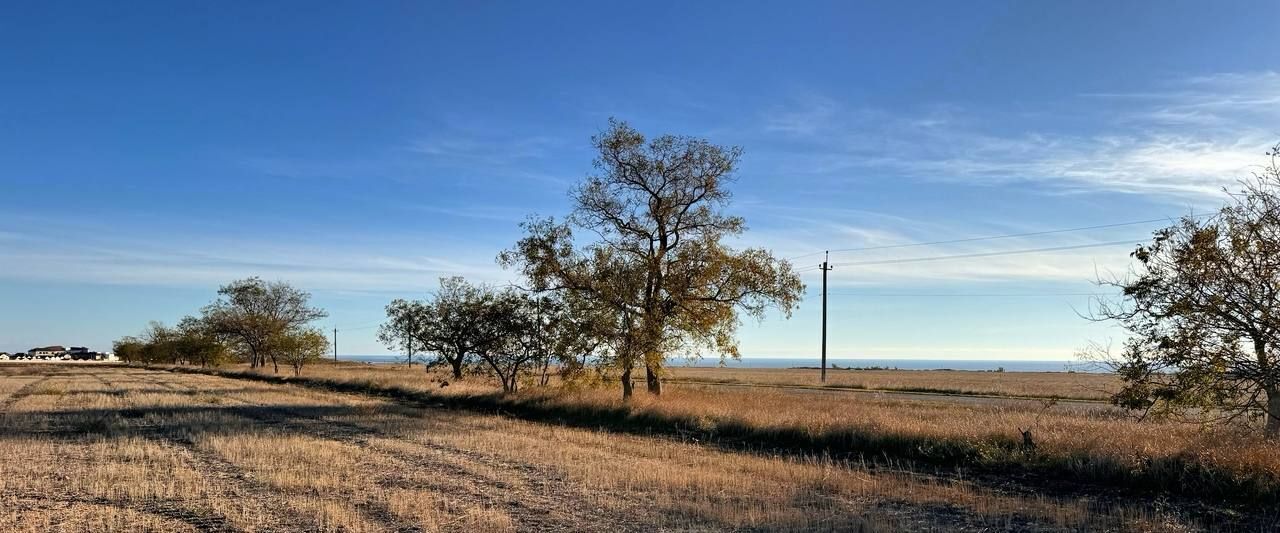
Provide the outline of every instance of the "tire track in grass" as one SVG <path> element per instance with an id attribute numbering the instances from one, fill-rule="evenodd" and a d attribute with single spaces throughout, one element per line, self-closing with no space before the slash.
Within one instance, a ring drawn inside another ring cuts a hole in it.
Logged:
<path id="1" fill-rule="evenodd" d="M 355 504 L 362 515 L 373 520 L 389 530 L 396 531 L 423 531 L 417 525 L 399 519 L 389 507 L 381 502 L 366 501 Z M 282 429 L 296 429 L 274 417 L 266 415 L 263 411 L 270 410 L 270 406 L 265 406 L 227 395 L 222 395 L 220 399 L 235 401 L 252 408 L 234 411 L 234 416 L 255 421 L 266 427 L 278 427 Z M 157 373 L 146 376 L 148 381 L 168 390 L 184 393 L 199 392 L 197 387 L 184 384 L 179 385 L 156 379 L 164 375 Z M 254 480 L 262 489 L 279 492 L 278 488 L 272 486 L 268 483 Z M 198 444 L 186 437 L 183 444 L 195 450 L 199 450 Z M 210 456 L 223 463 L 233 464 L 210 452 L 199 451 Z M 236 469 L 244 470 L 236 465 Z"/>
<path id="2" fill-rule="evenodd" d="M 195 472 L 217 491 L 218 497 L 228 502 L 248 502 L 280 512 L 259 514 L 260 517 L 269 517 L 269 524 L 254 524 L 254 531 L 308 531 L 318 529 L 319 525 L 309 517 L 291 507 L 288 500 L 280 496 L 278 490 L 266 483 L 258 480 L 238 465 L 224 459 L 215 453 L 202 449 L 192 437 L 191 431 L 176 424 L 152 426 L 143 426 L 139 423 L 134 426 L 135 434 L 175 449 L 183 460 Z M 210 516 L 202 515 L 206 528 L 201 531 L 239 531 L 224 515 L 217 514 Z M 142 382 L 177 392 L 183 391 L 162 381 L 152 379 L 153 373 L 135 374 Z M 182 513 L 198 513 L 193 510 L 182 508 Z M 138 412 L 144 411 L 135 407 L 130 407 Z"/>
<path id="3" fill-rule="evenodd" d="M 603 509 L 591 509 L 565 503 L 587 500 L 588 495 L 564 474 L 556 469 L 525 462 L 514 462 L 475 451 L 417 438 L 407 438 L 381 428 L 327 419 L 321 421 L 340 427 L 372 449 L 420 470 L 448 472 L 454 479 L 465 480 L 465 494 L 471 504 L 512 510 L 522 529 L 545 531 L 598 530 L 628 531 L 645 529 L 622 525 L 629 523 L 628 515 L 617 514 L 610 516 Z M 405 443 L 423 450 L 407 457 L 403 450 L 390 448 L 368 440 L 368 434 Z M 517 476 L 517 482 L 477 472 L 477 465 L 500 468 Z M 510 490 L 518 484 L 534 488 L 515 497 L 493 492 Z M 430 413 L 431 409 L 377 400 L 384 403 L 421 413 Z M 305 391 L 291 387 L 290 395 Z M 411 421 L 413 417 L 397 415 Z"/>
<path id="4" fill-rule="evenodd" d="M 251 411 L 251 416 L 261 417 L 262 422 L 361 447 L 408 468 L 443 473 L 442 478 L 458 483 L 452 486 L 429 487 L 472 506 L 504 509 L 516 523 L 517 529 L 533 531 L 631 530 L 627 516 L 607 516 L 595 509 L 581 510 L 582 506 L 565 505 L 585 498 L 582 492 L 558 472 L 531 464 L 502 462 L 501 466 L 518 475 L 524 484 L 539 489 L 506 497 L 492 492 L 512 489 L 513 483 L 481 474 L 465 465 L 494 464 L 497 459 L 479 453 L 416 439 L 407 440 L 383 429 L 317 416 L 284 406 L 262 404 L 239 398 L 231 399 L 258 407 L 262 411 Z M 405 450 L 393 449 L 371 440 L 372 436 L 402 441 L 424 450 L 406 457 Z M 314 401 L 305 394 L 309 390 L 277 385 L 279 393 Z M 386 405 L 401 405 L 381 400 L 375 400 Z M 426 412 L 424 408 L 400 406 Z"/>
<path id="5" fill-rule="evenodd" d="M 108 505 L 114 505 L 181 521 L 190 525 L 203 532 L 230 532 L 238 530 L 227 517 L 211 509 L 201 512 L 186 506 L 184 501 L 176 500 L 154 500 L 135 504 L 111 501 L 105 498 L 99 498 L 92 501 L 84 502 Z M 118 387 L 113 381 L 103 376 L 98 371 L 90 374 L 112 392 L 122 398 L 130 411 L 134 411 L 136 406 L 135 397 L 130 394 L 131 389 Z M 166 437 L 162 429 L 152 426 L 131 426 L 132 422 L 125 420 L 125 427 L 133 430 L 133 434 L 148 437 L 160 436 L 165 440 L 173 440 Z M 192 470 L 207 480 L 207 471 L 199 467 Z M 183 454 L 183 460 L 193 459 Z M 201 467 L 206 465 L 201 460 Z"/>
<path id="6" fill-rule="evenodd" d="M 105 506 L 158 516 L 182 522 L 201 532 L 223 532 L 238 531 L 221 515 L 205 515 L 184 507 L 181 502 L 165 499 L 157 499 L 142 501 L 115 500 L 104 497 L 89 497 L 66 492 L 59 492 L 52 490 L 36 490 L 31 489 L 24 491 L 6 491 L 2 498 L 13 509 L 21 499 L 36 502 L 37 507 L 43 502 L 57 502 Z M 41 378 L 23 386 L 0 403 L 0 409 L 7 409 L 55 376 L 65 374 L 43 374 Z M 96 372 L 89 375 L 111 390 L 120 390 L 108 380 L 100 376 Z"/>
<path id="7" fill-rule="evenodd" d="M 223 518 L 202 515 L 184 507 L 179 502 L 171 500 L 155 500 L 140 502 L 114 500 L 103 497 L 90 497 L 64 493 L 52 493 L 48 491 L 25 490 L 20 492 L 12 491 L 3 494 L 7 510 L 19 512 L 49 508 L 51 503 L 82 504 L 128 510 L 182 522 L 203 533 L 223 533 L 241 531 Z"/>
<path id="8" fill-rule="evenodd" d="M 40 378 L 32 381 L 22 386 L 0 401 L 0 413 L 5 412 L 20 400 L 30 395 L 41 385 L 47 382 L 52 376 L 48 374 L 41 374 Z"/>
<path id="9" fill-rule="evenodd" d="M 443 496 L 455 498 L 470 506 L 503 509 L 516 523 L 518 530 L 541 531 L 561 531 L 619 529 L 616 522 L 592 524 L 599 518 L 589 516 L 555 517 L 556 511 L 563 511 L 564 504 L 577 498 L 578 494 L 568 494 L 560 490 L 554 497 L 524 493 L 503 497 L 500 492 L 510 490 L 514 483 L 481 474 L 465 465 L 472 462 L 469 457 L 453 449 L 433 443 L 414 440 L 406 442 L 423 450 L 406 456 L 405 450 L 391 448 L 375 441 L 371 437 L 399 440 L 396 436 L 385 433 L 378 429 L 317 417 L 286 408 L 277 408 L 270 414 L 264 414 L 264 421 L 270 421 L 328 439 L 351 444 L 378 454 L 402 467 L 431 472 L 440 472 L 447 481 L 439 485 L 429 484 L 428 488 L 434 489 Z M 388 481 L 411 487 L 416 484 L 401 476 Z M 525 476 L 534 466 L 522 464 L 512 470 Z M 303 424 L 295 422 L 300 418 L 310 419 L 313 423 Z M 547 485 L 526 480 L 529 485 Z"/>

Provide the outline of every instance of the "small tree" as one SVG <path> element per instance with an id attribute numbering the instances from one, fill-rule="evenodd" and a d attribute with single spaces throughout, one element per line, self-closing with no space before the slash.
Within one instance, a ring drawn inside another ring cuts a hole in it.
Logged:
<path id="1" fill-rule="evenodd" d="M 378 338 L 385 344 L 395 347 L 404 346 L 411 342 L 425 352 L 434 354 L 437 358 L 428 365 L 449 364 L 454 379 L 462 379 L 464 367 L 476 356 L 478 350 L 493 342 L 500 332 L 485 322 L 484 314 L 497 296 L 488 286 L 471 284 L 461 277 L 440 278 L 440 287 L 428 301 L 395 300 L 385 308 L 389 319 L 379 330 Z"/>
<path id="2" fill-rule="evenodd" d="M 407 366 L 411 367 L 418 350 L 422 345 L 416 340 L 425 325 L 424 321 L 432 319 L 430 312 L 422 302 L 398 299 L 391 302 L 386 308 L 388 321 L 381 325 L 378 334 L 378 339 L 391 349 L 404 351 Z M 427 364 L 428 368 L 433 365 Z"/>
<path id="3" fill-rule="evenodd" d="M 150 364 L 175 364 L 179 362 L 180 355 L 179 350 L 179 335 L 177 331 L 158 321 L 151 321 L 141 335 L 143 345 L 141 354 L 143 362 Z"/>
<path id="4" fill-rule="evenodd" d="M 220 339 L 207 321 L 191 316 L 187 316 L 182 319 L 174 330 L 176 334 L 176 350 L 186 362 L 199 365 L 202 367 L 220 365 L 229 360 L 230 354 L 229 349 Z"/>
<path id="5" fill-rule="evenodd" d="M 307 364 L 322 359 L 329 348 L 328 338 L 318 329 L 311 328 L 296 332 L 284 333 L 274 338 L 272 342 L 273 351 L 280 354 L 281 358 L 293 369 L 295 377 L 300 375 L 302 368 Z"/>
<path id="6" fill-rule="evenodd" d="M 118 340 L 113 343 L 113 352 L 121 361 L 131 363 L 144 362 L 144 352 L 146 344 L 143 340 L 132 336 L 127 336 Z"/>
<path id="7" fill-rule="evenodd" d="M 275 372 L 279 371 L 276 353 L 271 350 L 272 341 L 282 335 L 298 333 L 313 321 L 329 316 L 324 310 L 309 306 L 310 294 L 281 281 L 268 283 L 255 276 L 233 282 L 220 288 L 218 299 L 203 309 L 205 320 L 214 331 L 230 341 L 239 348 L 249 361 L 252 369 L 265 365 L 267 358 L 271 359 Z"/>
<path id="8" fill-rule="evenodd" d="M 137 337 L 126 337 L 114 343 L 114 350 L 120 359 L 127 362 L 139 362 L 153 364 L 197 364 L 204 366 L 221 364 L 229 357 L 227 348 L 202 320 L 189 316 L 183 318 L 177 327 L 169 327 L 159 322 L 154 321 Z"/>
<path id="9" fill-rule="evenodd" d="M 1233 202 L 1210 219 L 1184 218 L 1177 225 L 1158 231 L 1150 244 L 1138 246 L 1131 256 L 1138 262 L 1128 277 L 1103 283 L 1122 289 L 1123 301 L 1100 301 L 1094 318 L 1117 321 L 1131 334 L 1118 358 L 1113 362 L 1125 385 L 1112 401 L 1124 407 L 1166 414 L 1216 414 L 1230 421 L 1255 410 L 1266 413 L 1265 434 L 1276 439 L 1280 434 L 1280 297 L 1280 146 L 1270 152 L 1271 164 L 1233 196 Z"/>
<path id="10" fill-rule="evenodd" d="M 487 300 L 476 317 L 483 321 L 485 329 L 492 332 L 483 337 L 485 341 L 476 345 L 476 355 L 493 373 L 501 383 L 504 393 L 513 393 L 518 390 L 522 373 L 534 363 L 548 357 L 548 339 L 539 300 L 511 290 L 507 290 L 496 294 Z"/>

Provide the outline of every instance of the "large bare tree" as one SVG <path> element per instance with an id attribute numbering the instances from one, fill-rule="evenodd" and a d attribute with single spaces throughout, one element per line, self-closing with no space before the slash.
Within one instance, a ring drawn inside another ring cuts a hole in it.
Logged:
<path id="1" fill-rule="evenodd" d="M 519 268 L 538 289 L 573 291 L 613 314 L 612 361 L 621 370 L 624 396 L 631 396 L 631 369 L 643 364 L 649 391 L 658 395 L 665 361 L 675 351 L 705 348 L 730 358 L 739 356 L 735 336 L 740 312 L 759 318 L 773 305 L 788 315 L 802 296 L 803 285 L 789 263 L 761 249 L 733 250 L 722 241 L 740 235 L 746 227 L 742 218 L 724 214 L 741 148 L 719 146 L 699 138 L 665 135 L 648 140 L 624 122 L 611 120 L 609 129 L 591 139 L 598 153 L 594 173 L 572 192 L 575 207 L 566 224 L 547 219 L 526 222 L 527 236 L 498 257 L 504 265 Z M 594 242 L 580 248 L 575 245 L 574 227 L 594 234 Z"/>
<path id="2" fill-rule="evenodd" d="M 1210 218 L 1185 217 L 1176 225 L 1156 232 L 1152 243 L 1139 246 L 1132 255 L 1138 263 L 1129 276 L 1106 282 L 1122 290 L 1122 301 L 1101 301 L 1095 317 L 1119 322 L 1131 333 L 1115 365 L 1125 384 L 1113 401 L 1126 407 L 1170 414 L 1194 413 L 1200 417 L 1213 416 L 1233 420 L 1257 411 L 1266 414 L 1265 433 L 1275 439 L 1280 435 L 1280 287 L 1280 146 L 1268 153 L 1272 162 L 1232 196 L 1232 202 Z"/>

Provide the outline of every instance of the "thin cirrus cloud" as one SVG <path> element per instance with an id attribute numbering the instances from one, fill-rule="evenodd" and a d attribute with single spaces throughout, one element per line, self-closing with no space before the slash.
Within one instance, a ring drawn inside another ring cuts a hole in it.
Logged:
<path id="1" fill-rule="evenodd" d="M 514 137 L 472 132 L 451 132 L 447 135 L 440 135 L 417 139 L 407 145 L 405 152 L 417 163 L 441 169 L 464 172 L 469 175 L 483 175 L 506 182 L 529 182 L 547 186 L 565 187 L 571 182 L 558 171 L 555 161 L 562 153 L 566 146 L 562 140 L 555 137 L 538 135 L 521 137 Z"/>
<path id="2" fill-rule="evenodd" d="M 901 286 L 945 286 L 968 283 L 1050 282 L 1084 285 L 1127 272 L 1131 263 L 1128 254 L 1147 230 L 1136 226 L 1085 232 L 1072 232 L 922 246 L 917 243 L 998 235 L 1013 235 L 1060 229 L 1026 225 L 974 226 L 958 225 L 950 221 L 924 220 L 858 209 L 766 207 L 752 208 L 764 224 L 739 237 L 734 244 L 740 247 L 761 247 L 773 250 L 777 256 L 791 260 L 796 268 L 803 270 L 808 284 L 820 283 L 820 273 L 812 268 L 823 260 L 823 249 L 834 249 L 829 260 L 838 266 L 828 277 L 832 286 L 884 287 Z M 1022 250 L 1045 250 L 1037 253 L 1007 253 Z"/>
<path id="3" fill-rule="evenodd" d="M 449 207 L 429 205 L 407 205 L 407 209 L 413 210 L 440 216 L 505 223 L 509 223 L 513 226 L 527 219 L 531 214 L 529 208 L 491 205 L 474 205 L 461 204 Z"/>
<path id="4" fill-rule="evenodd" d="M 128 238 L 101 236 L 67 240 L 50 231 L 45 238 L 30 240 L 20 247 L 0 247 L 0 263 L 8 265 L 0 277 L 13 280 L 177 287 L 212 286 L 237 278 L 257 276 L 267 279 L 286 279 L 310 290 L 359 291 L 417 291 L 434 287 L 439 276 L 464 275 L 482 281 L 505 282 L 511 276 L 495 265 L 487 254 L 472 254 L 465 250 L 439 250 L 439 256 L 406 253 L 397 247 L 387 248 L 376 243 L 347 240 L 340 246 L 266 241 L 227 240 L 212 236 L 186 236 L 179 241 L 162 235 L 144 235 Z"/>
<path id="5" fill-rule="evenodd" d="M 376 149 L 363 148 L 340 156 L 318 149 L 313 153 L 248 155 L 235 158 L 240 167 L 261 175 L 288 178 L 347 179 L 379 179 L 415 182 L 440 171 L 458 172 L 463 170 L 468 175 L 480 174 L 506 180 L 520 180 L 567 183 L 562 176 L 546 169 L 544 164 L 566 145 L 556 137 L 539 135 L 529 136 L 511 136 L 485 131 L 449 129 L 443 132 L 402 142 L 393 142 Z"/>
<path id="6" fill-rule="evenodd" d="M 868 255 L 856 253 L 836 253 L 830 258 L 835 268 L 829 275 L 829 281 L 834 287 L 847 286 L 867 287 L 878 286 L 947 286 L 965 283 L 989 283 L 1048 282 L 1084 285 L 1126 273 L 1130 264 L 1128 253 L 1140 240 L 1134 239 L 1131 245 L 1127 240 L 1101 241 L 1085 237 L 1060 238 L 1049 244 L 1031 239 L 1013 239 L 999 243 L 937 246 Z M 818 281 L 820 272 L 809 272 L 811 281 Z M 1047 250 L 1034 253 L 1017 253 L 1018 251 Z M 821 261 L 822 257 L 815 257 L 809 263 Z"/>
<path id="7" fill-rule="evenodd" d="M 1162 90 L 1130 93 L 1089 93 L 1082 96 L 1100 99 L 1136 102 L 1143 104 L 1142 108 L 1125 114 L 1126 117 L 1137 117 L 1163 123 L 1234 127 L 1244 118 L 1261 122 L 1272 121 L 1280 115 L 1280 72 L 1265 71 L 1249 73 L 1221 73 L 1212 75 L 1191 77 L 1165 86 Z"/>
<path id="8" fill-rule="evenodd" d="M 950 104 L 911 116 L 848 106 L 824 96 L 808 95 L 789 108 L 772 110 L 763 116 L 761 131 L 791 142 L 774 151 L 774 159 L 788 168 L 806 168 L 811 176 L 838 175 L 855 170 L 880 170 L 915 179 L 984 184 L 1036 181 L 1063 191 L 1101 191 L 1193 197 L 1220 196 L 1221 190 L 1258 169 L 1268 148 L 1280 141 L 1280 130 L 1267 129 L 1280 117 L 1280 73 L 1263 72 L 1194 77 L 1167 83 L 1162 90 L 1137 93 L 1084 94 L 1078 100 L 1054 106 L 1090 123 L 1093 134 L 1069 133 L 1044 127 L 1043 114 L 1037 115 L 1037 126 L 997 133 L 984 125 L 991 112 L 968 112 Z"/>
<path id="9" fill-rule="evenodd" d="M 415 153 L 436 158 L 465 161 L 483 160 L 500 163 L 547 157 L 553 149 L 562 143 L 553 137 L 537 136 L 509 139 L 484 139 L 472 137 L 448 136 L 450 137 L 431 137 L 418 140 L 410 144 L 409 150 Z"/>

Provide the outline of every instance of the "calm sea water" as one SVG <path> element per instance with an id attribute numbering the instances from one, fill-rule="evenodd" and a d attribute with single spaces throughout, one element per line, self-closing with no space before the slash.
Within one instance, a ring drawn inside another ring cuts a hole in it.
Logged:
<path id="1" fill-rule="evenodd" d="M 915 359 L 874 359 L 828 358 L 828 364 L 846 368 L 892 368 L 908 370 L 929 370 L 942 369 L 980 371 L 993 371 L 1001 369 L 1012 372 L 1092 372 L 1107 371 L 1094 364 L 1080 361 L 1006 360 L 937 360 Z M 724 362 L 727 368 L 772 368 L 819 367 L 820 361 L 816 358 L 744 357 L 740 360 Z M 375 363 L 403 363 L 403 356 L 387 355 L 341 355 L 339 359 Z M 703 359 L 691 362 L 675 359 L 671 366 L 715 367 L 719 365 L 718 359 Z"/>

